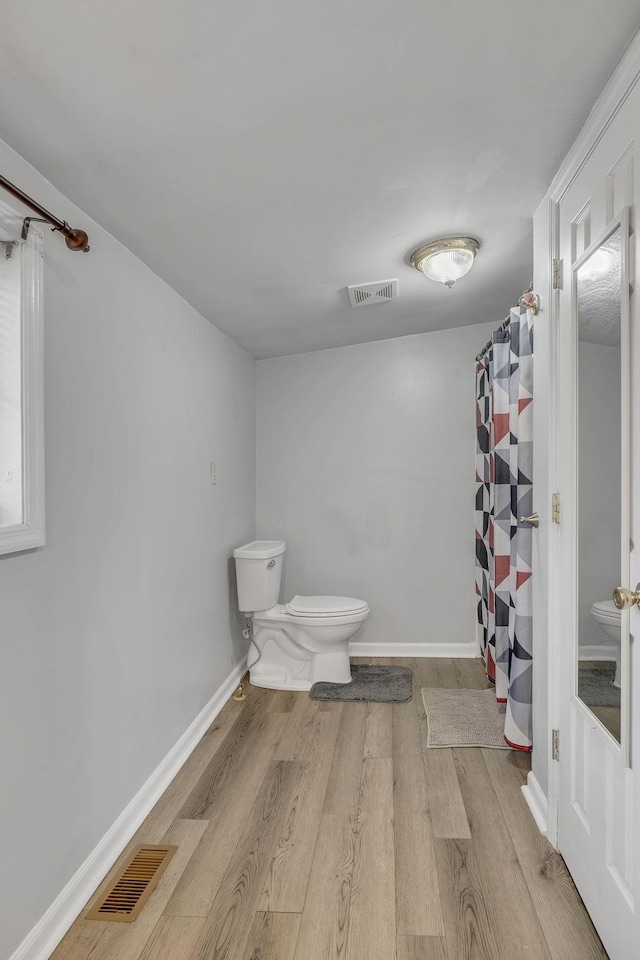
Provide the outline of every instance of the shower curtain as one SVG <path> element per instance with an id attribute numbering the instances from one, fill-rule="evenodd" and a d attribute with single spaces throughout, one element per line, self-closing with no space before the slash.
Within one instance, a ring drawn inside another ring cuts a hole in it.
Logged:
<path id="1" fill-rule="evenodd" d="M 523 307 L 511 310 L 508 327 L 495 332 L 489 350 L 476 364 L 476 409 L 477 421 L 476 472 L 476 586 L 478 643 L 486 664 L 487 676 L 494 682 L 497 701 L 506 703 L 504 739 L 510 747 L 529 752 L 532 746 L 532 612 L 531 573 L 532 527 L 519 523 L 519 517 L 532 514 L 533 501 L 532 482 L 533 436 L 532 422 L 533 346 L 532 312 Z"/>

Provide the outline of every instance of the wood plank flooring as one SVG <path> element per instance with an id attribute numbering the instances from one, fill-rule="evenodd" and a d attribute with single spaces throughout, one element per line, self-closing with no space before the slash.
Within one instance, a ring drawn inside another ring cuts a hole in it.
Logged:
<path id="1" fill-rule="evenodd" d="M 414 699 L 406 704 L 317 703 L 304 694 L 263 690 L 247 685 L 244 703 L 229 702 L 137 833 L 132 842 L 174 842 L 180 848 L 139 917 L 133 924 L 77 919 L 51 960 L 407 960 L 604 960 L 606 955 L 562 860 L 539 833 L 520 793 L 529 768 L 529 757 L 516 751 L 426 749 L 426 725 L 420 687 L 483 688 L 487 683 L 480 660 L 385 660 L 413 667 Z"/>

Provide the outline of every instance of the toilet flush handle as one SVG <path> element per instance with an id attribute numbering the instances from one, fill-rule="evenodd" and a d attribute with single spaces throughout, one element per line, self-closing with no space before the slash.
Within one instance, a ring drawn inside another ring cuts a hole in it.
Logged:
<path id="1" fill-rule="evenodd" d="M 613 601 L 616 607 L 620 610 L 629 608 L 635 604 L 640 605 L 640 583 L 638 583 L 634 592 L 626 588 L 620 587 L 615 588 L 613 592 Z"/>
<path id="2" fill-rule="evenodd" d="M 274 559 L 272 559 L 268 562 L 267 567 L 269 568 L 274 567 L 276 564 L 276 560 Z"/>

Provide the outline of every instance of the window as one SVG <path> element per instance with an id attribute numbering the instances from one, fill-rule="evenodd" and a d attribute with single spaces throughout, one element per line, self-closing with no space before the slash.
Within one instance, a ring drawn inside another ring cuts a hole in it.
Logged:
<path id="1" fill-rule="evenodd" d="M 43 327 L 41 298 L 42 276 L 42 236 L 32 225 L 27 240 L 21 240 L 22 216 L 0 202 L 0 555 L 44 545 L 44 442 L 43 419 Z"/>

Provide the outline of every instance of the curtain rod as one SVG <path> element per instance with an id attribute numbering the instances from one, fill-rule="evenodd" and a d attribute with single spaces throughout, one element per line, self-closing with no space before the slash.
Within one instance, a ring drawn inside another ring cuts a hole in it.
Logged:
<path id="1" fill-rule="evenodd" d="M 537 316 L 540 306 L 540 299 L 538 295 L 533 292 L 534 286 L 533 280 L 528 289 L 523 292 L 518 301 L 518 305 L 532 311 L 533 315 Z M 494 342 L 491 338 L 480 351 L 476 357 L 476 362 L 480 361 L 491 347 Z M 505 330 L 510 324 L 510 317 L 508 317 L 498 328 L 495 332 L 500 332 Z"/>
<path id="2" fill-rule="evenodd" d="M 493 344 L 493 339 L 490 339 L 480 351 L 475 358 L 477 362 L 481 360 L 486 354 Z M 509 325 L 511 321 L 509 316 L 497 329 L 496 333 L 506 330 Z"/>
<path id="3" fill-rule="evenodd" d="M 67 247 L 71 250 L 76 251 L 88 252 L 90 248 L 88 242 L 88 234 L 82 230 L 71 228 L 67 222 L 59 220 L 15 185 L 0 174 L 0 186 L 24 204 L 39 214 L 38 218 L 28 217 L 23 220 L 22 239 L 27 239 L 30 224 L 32 220 L 50 223 L 55 231 L 59 231 L 64 235 Z"/>

